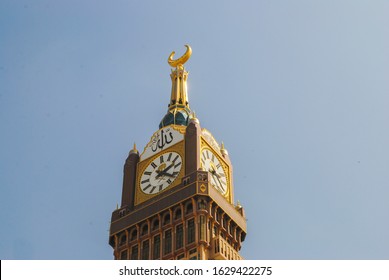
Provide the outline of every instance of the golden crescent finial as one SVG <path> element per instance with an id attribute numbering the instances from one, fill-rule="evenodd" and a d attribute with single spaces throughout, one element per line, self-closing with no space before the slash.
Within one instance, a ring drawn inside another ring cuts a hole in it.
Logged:
<path id="1" fill-rule="evenodd" d="M 179 67 L 186 63 L 190 57 L 192 53 L 192 50 L 190 46 L 189 45 L 185 45 L 185 46 L 187 49 L 184 55 L 179 58 L 175 60 L 173 60 L 173 57 L 175 53 L 174 51 L 171 53 L 168 59 L 168 62 L 170 66 L 175 67 Z"/>

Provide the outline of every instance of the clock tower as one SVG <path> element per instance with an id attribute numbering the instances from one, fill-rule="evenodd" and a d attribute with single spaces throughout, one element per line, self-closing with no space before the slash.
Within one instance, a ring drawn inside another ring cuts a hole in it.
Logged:
<path id="1" fill-rule="evenodd" d="M 134 146 L 125 162 L 121 204 L 112 214 L 110 229 L 109 244 L 113 247 L 114 259 L 201 259 L 216 259 L 237 260 L 243 258 L 238 254 L 247 231 L 244 210 L 240 204 L 234 202 L 233 170 L 229 155 L 223 144 L 219 144 L 208 130 L 201 127 L 199 121 L 189 107 L 187 88 L 188 73 L 183 66 L 192 54 L 190 46 L 186 45 L 187 50 L 183 56 L 174 60 L 174 51 L 169 57 L 168 62 L 173 68 L 170 75 L 172 83 L 171 96 L 167 113 L 162 119 L 157 130 L 141 152 Z"/>

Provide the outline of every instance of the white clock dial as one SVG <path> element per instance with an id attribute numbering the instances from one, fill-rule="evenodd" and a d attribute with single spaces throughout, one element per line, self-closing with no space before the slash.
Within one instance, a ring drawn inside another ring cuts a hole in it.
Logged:
<path id="1" fill-rule="evenodd" d="M 144 170 L 140 179 L 140 187 L 143 192 L 147 194 L 154 194 L 158 193 L 162 191 L 172 184 L 179 174 L 182 167 L 182 158 L 178 153 L 174 152 L 168 152 L 163 154 L 162 154 L 153 160 Z"/>
<path id="2" fill-rule="evenodd" d="M 201 163 L 203 170 L 207 171 L 211 173 L 211 177 L 210 181 L 213 186 L 222 194 L 225 195 L 227 192 L 227 178 L 224 170 L 217 156 L 209 149 L 206 148 L 202 150 L 201 157 Z"/>

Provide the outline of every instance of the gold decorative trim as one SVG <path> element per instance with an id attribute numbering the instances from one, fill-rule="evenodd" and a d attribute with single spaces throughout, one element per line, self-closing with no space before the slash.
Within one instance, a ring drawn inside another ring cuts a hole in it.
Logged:
<path id="1" fill-rule="evenodd" d="M 232 200 L 231 181 L 230 168 L 229 164 L 225 161 L 220 151 L 221 150 L 216 150 L 211 144 L 210 145 L 202 135 L 201 137 L 201 141 L 200 158 L 202 153 L 203 149 L 208 149 L 212 151 L 217 157 L 221 164 L 225 174 L 226 174 L 227 188 L 227 190 L 225 194 L 220 194 L 222 195 L 226 198 L 228 202 L 233 203 Z"/>
<path id="2" fill-rule="evenodd" d="M 221 149 L 218 143 L 214 137 L 213 136 L 211 132 L 205 128 L 202 128 L 201 130 L 203 138 L 205 139 L 208 144 L 209 145 L 213 147 L 213 148 L 219 152 L 220 152 Z"/>
<path id="3" fill-rule="evenodd" d="M 137 168 L 137 176 L 135 190 L 135 199 L 134 204 L 137 205 L 146 201 L 167 191 L 181 183 L 181 180 L 184 175 L 185 169 L 185 144 L 183 140 L 166 149 L 161 151 L 150 157 L 138 163 Z M 182 160 L 182 166 L 179 174 L 169 186 L 160 192 L 153 194 L 147 194 L 143 192 L 140 188 L 140 182 L 142 175 L 144 171 L 151 162 L 157 158 L 162 154 L 168 153 L 171 152 L 176 152 L 181 156 Z"/>
<path id="4" fill-rule="evenodd" d="M 182 134 L 185 135 L 186 131 L 186 128 L 188 127 L 181 125 L 177 125 L 173 124 L 169 126 L 173 127 L 172 128 L 178 131 Z"/>

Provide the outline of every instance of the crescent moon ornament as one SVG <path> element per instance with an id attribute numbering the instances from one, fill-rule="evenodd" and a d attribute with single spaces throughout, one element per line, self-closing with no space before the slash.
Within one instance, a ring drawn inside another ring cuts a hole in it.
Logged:
<path id="1" fill-rule="evenodd" d="M 177 67 L 181 68 L 188 60 L 190 57 L 192 53 L 192 50 L 190 46 L 189 45 L 185 45 L 185 46 L 187 49 L 183 56 L 175 60 L 174 61 L 173 57 L 175 54 L 174 50 L 170 55 L 168 59 L 168 61 L 169 65 L 173 67 Z"/>

